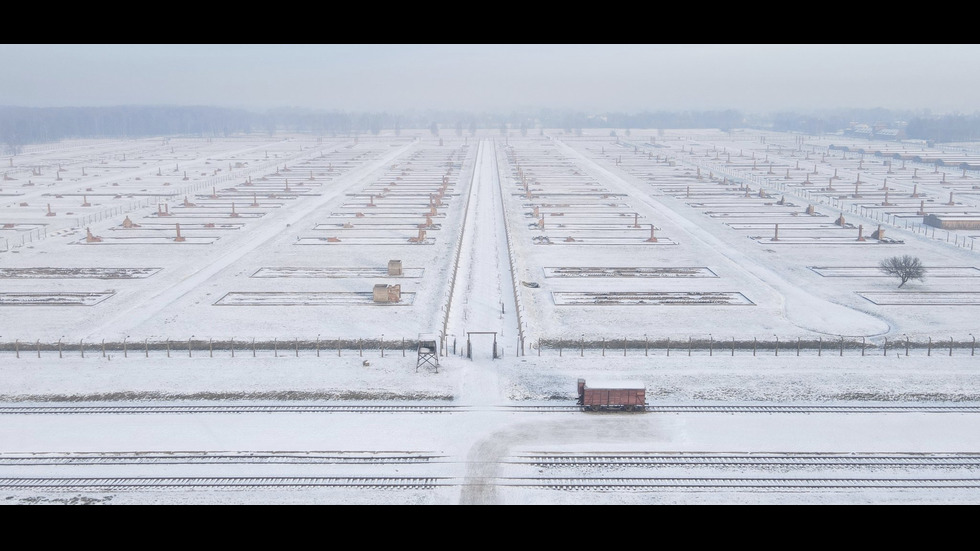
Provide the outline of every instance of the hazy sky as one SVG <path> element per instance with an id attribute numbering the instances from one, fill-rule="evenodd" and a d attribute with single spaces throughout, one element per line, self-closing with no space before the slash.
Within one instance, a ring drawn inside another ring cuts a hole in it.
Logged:
<path id="1" fill-rule="evenodd" d="M 969 113 L 980 110 L 980 45 L 840 45 L 711 44 L 707 45 L 349 45 L 82 45 L 0 44 L 0 106 L 210 105 L 261 110 L 274 107 L 301 107 L 355 111 L 400 111 L 410 109 L 509 110 L 523 107 L 609 111 L 738 109 L 743 111 L 810 110 L 842 107 L 908 109 Z"/>

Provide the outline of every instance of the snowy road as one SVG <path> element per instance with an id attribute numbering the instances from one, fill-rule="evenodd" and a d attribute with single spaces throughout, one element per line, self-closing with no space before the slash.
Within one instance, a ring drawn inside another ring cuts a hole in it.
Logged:
<path id="1" fill-rule="evenodd" d="M 500 198 L 500 183 L 497 171 L 496 150 L 493 140 L 482 140 L 479 147 L 462 237 L 457 278 L 448 316 L 447 335 L 450 343 L 456 340 L 459 352 L 465 355 L 469 338 L 473 369 L 463 372 L 464 403 L 482 404 L 499 403 L 493 367 L 495 342 L 498 357 L 515 353 L 518 332 L 510 265 L 506 242 L 504 214 Z"/>

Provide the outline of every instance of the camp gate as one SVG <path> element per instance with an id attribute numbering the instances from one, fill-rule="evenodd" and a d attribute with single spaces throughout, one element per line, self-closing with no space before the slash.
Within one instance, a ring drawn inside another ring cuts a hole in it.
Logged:
<path id="1" fill-rule="evenodd" d="M 494 336 L 493 345 L 493 359 L 497 359 L 501 356 L 498 353 L 497 336 L 497 332 L 487 331 L 467 331 L 467 344 L 466 357 L 472 360 L 472 350 L 471 335 L 476 334 L 491 334 Z"/>

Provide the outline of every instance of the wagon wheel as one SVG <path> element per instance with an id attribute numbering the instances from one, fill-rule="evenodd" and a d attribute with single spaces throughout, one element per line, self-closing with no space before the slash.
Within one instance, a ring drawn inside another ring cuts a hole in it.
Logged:
<path id="1" fill-rule="evenodd" d="M 634 411 L 634 406 L 632 405 L 627 405 L 624 407 L 625 411 L 630 412 Z"/>
<path id="2" fill-rule="evenodd" d="M 635 411 L 639 412 L 644 410 L 644 406 L 642 405 L 638 405 L 634 406 L 634 411 Z"/>
<path id="3" fill-rule="evenodd" d="M 589 406 L 589 409 L 594 412 L 598 412 L 600 408 L 600 406 L 598 405 L 593 405 Z"/>

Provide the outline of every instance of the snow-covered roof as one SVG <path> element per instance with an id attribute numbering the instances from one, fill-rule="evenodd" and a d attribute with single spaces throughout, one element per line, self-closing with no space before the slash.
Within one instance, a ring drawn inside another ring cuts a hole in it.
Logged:
<path id="1" fill-rule="evenodd" d="M 586 388 L 595 389 L 645 389 L 645 385 L 642 381 L 634 380 L 589 380 L 587 379 L 585 384 Z"/>

